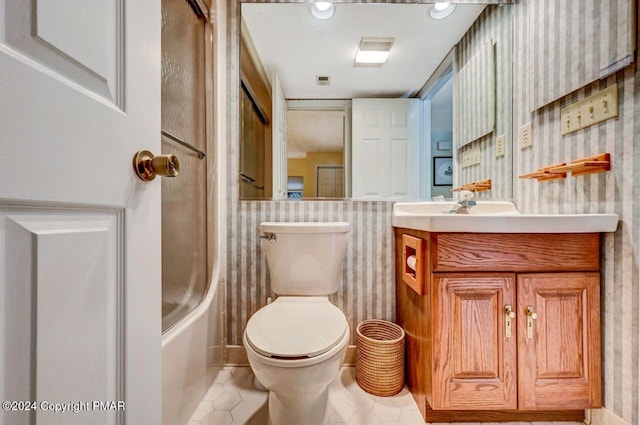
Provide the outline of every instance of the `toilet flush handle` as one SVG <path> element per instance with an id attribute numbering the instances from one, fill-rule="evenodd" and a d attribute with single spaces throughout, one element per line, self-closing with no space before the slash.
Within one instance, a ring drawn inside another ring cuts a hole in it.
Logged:
<path id="1" fill-rule="evenodd" d="M 277 236 L 273 233 L 265 233 L 264 235 L 260 235 L 260 238 L 268 240 L 271 243 L 276 243 L 277 239 Z"/>

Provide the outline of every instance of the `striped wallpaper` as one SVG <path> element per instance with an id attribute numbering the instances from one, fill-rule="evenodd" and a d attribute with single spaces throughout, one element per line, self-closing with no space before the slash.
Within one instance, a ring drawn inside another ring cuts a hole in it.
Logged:
<path id="1" fill-rule="evenodd" d="M 455 60 L 454 90 L 457 101 L 456 103 L 457 117 L 464 117 L 465 125 L 458 125 L 456 135 L 456 147 L 459 148 L 475 140 L 494 132 L 495 127 L 496 94 L 495 43 L 491 36 L 480 43 L 475 42 L 471 57 L 464 62 L 460 60 Z M 469 53 L 469 49 L 459 49 L 462 50 Z M 460 54 L 457 59 L 462 59 Z"/>
<path id="2" fill-rule="evenodd" d="M 584 75 L 598 70 L 598 62 L 592 55 L 599 56 L 602 51 L 596 44 L 592 53 L 590 43 L 582 53 L 586 61 L 585 69 L 573 69 L 569 57 L 559 57 L 556 63 L 538 64 L 532 52 L 549 42 L 548 35 L 564 31 L 564 20 L 548 20 L 551 11 L 538 9 L 543 2 L 537 0 L 524 0 L 515 5 L 514 118 L 514 132 L 530 120 L 533 124 L 533 146 L 522 150 L 515 148 L 514 165 L 514 197 L 519 209 L 526 213 L 617 213 L 621 218 L 616 234 L 607 234 L 603 240 L 602 314 L 604 406 L 631 424 L 638 424 L 639 300 L 639 291 L 640 163 L 640 76 L 634 64 L 603 80 L 592 83 L 532 113 L 530 107 L 534 99 L 543 99 L 548 92 L 550 80 L 562 81 L 564 87 L 578 87 Z M 581 99 L 593 92 L 616 83 L 619 85 L 620 117 L 562 137 L 560 131 L 560 109 Z M 546 182 L 518 179 L 517 175 L 536 170 L 540 167 L 610 151 L 613 169 L 609 172 Z M 570 9 L 565 18 L 589 27 L 602 16 L 615 18 L 618 14 L 592 13 L 593 0 L 553 2 Z M 600 35 L 599 44 L 617 51 L 620 32 L 612 31 Z M 602 24 L 612 29 L 620 27 L 621 23 L 613 19 Z"/>
<path id="3" fill-rule="evenodd" d="M 477 198 L 511 200 L 512 196 L 512 76 L 512 18 L 514 6 L 488 6 L 456 47 L 455 68 L 456 72 L 467 65 L 479 47 L 495 41 L 495 73 L 496 79 L 495 130 L 463 147 L 455 156 L 456 166 L 454 176 L 454 187 L 467 183 L 492 178 L 492 190 L 478 193 Z M 465 98 L 471 94 L 468 92 L 462 92 L 454 87 L 454 138 L 462 132 L 462 128 L 473 126 L 474 114 L 463 107 Z M 463 168 L 459 166 L 461 154 L 477 147 L 481 148 L 482 156 L 480 164 Z M 500 157 L 495 156 L 495 138 L 501 135 L 505 136 L 506 155 Z M 485 80 L 474 78 L 473 83 L 478 83 Z M 472 94 L 476 90 L 469 90 Z"/>
<path id="4" fill-rule="evenodd" d="M 640 93 L 640 75 L 633 65 L 603 80 L 582 88 L 533 113 L 530 107 L 537 92 L 546 90 L 547 71 L 533 72 L 532 48 L 545 39 L 550 25 L 559 25 L 559 21 L 548 22 L 535 6 L 537 0 L 522 0 L 509 7 L 495 8 L 497 13 L 514 13 L 514 36 L 513 95 L 498 93 L 497 99 L 513 98 L 513 131 L 529 121 L 533 121 L 533 146 L 524 150 L 513 149 L 514 176 L 546 165 L 606 151 L 612 153 L 613 169 L 606 173 L 543 183 L 513 178 L 513 196 L 508 186 L 496 188 L 489 193 L 495 198 L 514 198 L 521 211 L 559 213 L 582 212 L 614 212 L 620 215 L 621 222 L 617 233 L 603 237 L 603 346 L 604 406 L 631 424 L 638 424 L 639 275 L 640 230 L 640 148 L 635 141 L 640 137 Z M 264 220 L 344 220 L 351 222 L 352 228 L 345 258 L 341 289 L 332 299 L 346 314 L 353 329 L 358 320 L 375 318 L 394 319 L 393 247 L 390 220 L 391 202 L 326 201 L 239 201 L 236 178 L 229 177 L 225 195 L 226 231 L 226 344 L 241 345 L 242 332 L 249 316 L 264 304 L 270 292 L 265 260 L 257 241 L 257 225 Z M 593 91 L 617 82 L 619 87 L 620 117 L 564 137 L 560 136 L 560 108 L 584 97 Z M 227 123 L 238 123 L 238 32 L 239 2 L 231 1 L 227 10 Z M 472 181 L 490 177 L 497 181 L 500 172 L 511 174 L 511 132 L 505 129 L 508 149 L 506 159 L 495 161 L 493 175 L 473 175 L 473 166 L 458 173 L 461 181 Z M 226 176 L 236 176 L 238 171 L 238 127 L 227 125 Z M 485 20 L 462 40 L 471 44 L 491 24 L 493 16 L 487 14 Z M 618 49 L 617 32 L 603 34 L 599 43 Z M 582 11 L 596 0 L 565 0 Z M 492 149 L 483 149 L 485 166 L 493 162 Z M 560 73 L 562 79 L 576 79 L 576 74 Z M 494 146 L 493 138 L 476 142 Z M 581 17 L 581 13 L 573 12 L 572 16 Z M 497 67 L 503 63 L 497 56 Z M 532 85 L 533 79 L 542 84 Z"/>
<path id="5" fill-rule="evenodd" d="M 540 0 L 533 2 L 527 1 L 527 17 L 529 25 L 535 28 L 537 24 L 542 24 L 545 30 L 539 33 L 536 31 L 529 33 L 527 44 L 531 64 L 530 73 L 538 77 L 527 80 L 532 90 L 529 99 L 530 110 L 535 110 L 572 92 L 577 89 L 617 70 L 631 58 L 633 9 L 631 0 Z M 584 46 L 588 46 L 589 54 L 583 57 Z"/>
<path id="6" fill-rule="evenodd" d="M 228 267 L 227 277 L 228 345 L 242 345 L 242 336 L 247 320 L 259 308 L 265 305 L 267 296 L 272 296 L 265 254 L 261 248 L 258 227 L 261 221 L 345 221 L 352 224 L 343 264 L 342 281 L 338 292 L 329 299 L 345 313 L 352 331 L 352 345 L 355 338 L 355 328 L 358 322 L 370 318 L 395 320 L 395 296 L 394 245 L 391 218 L 392 202 L 332 201 L 242 201 L 237 210 L 230 213 L 229 218 L 236 228 L 230 229 L 235 236 L 227 239 Z"/>

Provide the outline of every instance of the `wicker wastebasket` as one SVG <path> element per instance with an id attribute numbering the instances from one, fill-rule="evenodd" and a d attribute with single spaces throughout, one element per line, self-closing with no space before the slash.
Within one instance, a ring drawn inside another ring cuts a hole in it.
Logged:
<path id="1" fill-rule="evenodd" d="M 404 386 L 405 346 L 405 332 L 401 327 L 391 322 L 380 320 L 368 320 L 359 323 L 356 330 L 356 380 L 360 387 L 369 393 L 379 396 L 391 396 L 401 391 Z"/>

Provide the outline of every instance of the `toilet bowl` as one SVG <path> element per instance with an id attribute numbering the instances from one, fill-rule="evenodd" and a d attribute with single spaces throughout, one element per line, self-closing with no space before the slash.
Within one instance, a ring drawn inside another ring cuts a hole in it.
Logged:
<path id="1" fill-rule="evenodd" d="M 337 376 L 344 359 L 350 335 L 347 322 L 342 312 L 325 298 L 319 297 L 280 297 L 274 302 L 264 307 L 254 314 L 247 324 L 243 340 L 251 367 L 259 381 L 270 391 L 268 408 L 270 425 L 290 424 L 295 425 L 310 424 L 327 425 L 330 421 L 327 407 L 328 401 L 328 386 Z"/>
<path id="2" fill-rule="evenodd" d="M 343 313 L 328 300 L 328 295 L 338 291 L 349 223 L 261 223 L 260 228 L 263 238 L 263 247 L 266 253 L 272 289 L 279 297 L 253 314 L 246 326 L 243 338 L 249 361 L 256 378 L 269 390 L 268 425 L 328 425 L 330 421 L 328 410 L 328 386 L 337 376 L 343 362 L 350 336 L 348 323 Z"/>

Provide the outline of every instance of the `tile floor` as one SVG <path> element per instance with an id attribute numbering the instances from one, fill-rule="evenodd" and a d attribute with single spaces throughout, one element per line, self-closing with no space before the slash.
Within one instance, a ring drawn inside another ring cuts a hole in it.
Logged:
<path id="1" fill-rule="evenodd" d="M 406 387 L 398 395 L 391 397 L 379 397 L 368 394 L 359 387 L 355 379 L 355 367 L 344 367 L 334 382 L 330 385 L 329 394 L 332 425 L 425 425 L 413 399 Z M 188 425 L 267 425 L 267 392 L 255 389 L 253 382 L 253 373 L 249 367 L 227 367 L 219 373 L 192 417 Z M 536 422 L 532 425 L 582 425 L 574 422 Z M 531 425 L 530 423 L 510 423 L 510 425 Z M 475 423 L 465 425 L 480 425 Z"/>

